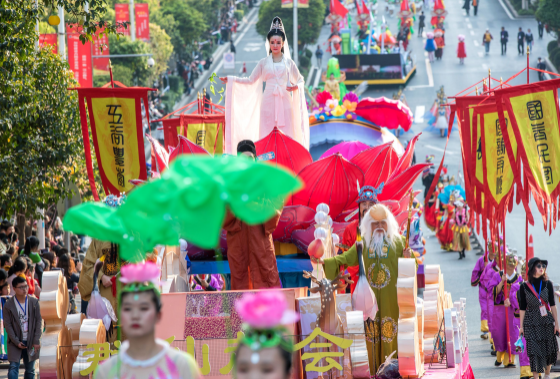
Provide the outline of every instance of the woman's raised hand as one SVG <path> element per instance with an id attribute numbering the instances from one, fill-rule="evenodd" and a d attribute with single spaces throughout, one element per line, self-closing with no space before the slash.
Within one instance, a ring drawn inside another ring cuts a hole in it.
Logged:
<path id="1" fill-rule="evenodd" d="M 219 78 L 223 84 L 226 84 L 227 82 L 227 77 L 221 77 Z"/>

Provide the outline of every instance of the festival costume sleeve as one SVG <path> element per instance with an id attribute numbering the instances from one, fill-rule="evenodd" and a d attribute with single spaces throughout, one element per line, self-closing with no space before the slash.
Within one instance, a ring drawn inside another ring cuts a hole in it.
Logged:
<path id="1" fill-rule="evenodd" d="M 292 102 L 293 122 L 294 134 L 296 141 L 301 141 L 303 146 L 309 151 L 310 138 L 309 123 L 309 119 L 307 107 L 307 103 L 305 98 L 304 77 L 301 75 L 295 62 L 289 59 L 290 73 L 289 71 L 290 85 L 298 85 L 298 90 L 291 92 L 293 101 Z"/>
<path id="2" fill-rule="evenodd" d="M 475 286 L 479 285 L 481 278 L 483 270 L 484 262 L 484 257 L 480 257 L 477 261 L 473 270 L 471 278 L 471 286 L 475 287 Z"/>
<path id="3" fill-rule="evenodd" d="M 517 282 L 512 285 L 512 286 L 509 293 L 509 297 L 511 305 L 514 311 L 514 315 L 515 317 L 519 317 L 519 309 L 518 292 L 520 288 L 522 282 Z"/>
<path id="4" fill-rule="evenodd" d="M 230 233 L 235 233 L 241 231 L 241 221 L 234 216 L 228 208 L 226 214 L 223 225 L 223 229 Z"/>
<path id="5" fill-rule="evenodd" d="M 93 238 L 92 241 L 86 252 L 85 260 L 83 261 L 83 265 L 78 286 L 82 299 L 86 301 L 90 301 L 91 294 L 94 285 L 93 280 L 94 270 L 94 266 L 98 258 L 100 258 L 98 251 L 102 247 L 100 246 L 101 242 Z M 101 279 L 103 274 L 100 270 L 98 278 Z"/>
<path id="6" fill-rule="evenodd" d="M 495 272 L 492 276 L 489 281 L 489 288 L 492 289 L 493 298 L 494 302 L 494 305 L 498 305 L 503 304 L 504 300 L 503 289 L 498 293 L 497 291 L 497 287 L 502 280 L 501 276 L 499 272 Z M 504 286 L 506 285 L 505 283 Z"/>
<path id="7" fill-rule="evenodd" d="M 263 224 L 264 229 L 264 233 L 267 235 L 273 233 L 277 226 L 281 215 L 281 210 L 277 210 L 275 216 L 274 216 Z"/>
<path id="8" fill-rule="evenodd" d="M 331 280 L 335 278 L 338 274 L 340 270 L 340 267 L 354 266 L 358 265 L 358 257 L 356 248 L 355 243 L 350 249 L 342 254 L 332 258 L 328 258 L 324 260 L 324 269 L 326 277 Z"/>
<path id="9" fill-rule="evenodd" d="M 231 154 L 235 154 L 238 142 L 247 139 L 253 141 L 259 140 L 259 133 L 261 105 L 263 94 L 263 69 L 266 58 L 259 61 L 249 78 L 241 78 L 233 76 L 229 76 L 226 84 L 225 143 L 226 153 Z"/>

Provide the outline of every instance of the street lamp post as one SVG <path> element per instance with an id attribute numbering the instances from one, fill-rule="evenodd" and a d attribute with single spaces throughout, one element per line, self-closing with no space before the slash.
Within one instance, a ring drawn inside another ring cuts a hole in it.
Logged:
<path id="1" fill-rule="evenodd" d="M 131 41 L 135 41 L 136 39 L 135 17 L 135 11 L 134 0 L 130 0 L 129 2 L 130 6 L 129 5 L 130 22 L 131 20 L 130 31 Z"/>
<path id="2" fill-rule="evenodd" d="M 58 25 L 58 46 L 59 54 L 62 60 L 66 60 L 66 44 L 65 27 L 64 12 L 64 8 L 60 6 L 58 8 L 58 16 L 60 21 Z"/>
<path id="3" fill-rule="evenodd" d="M 297 10 L 298 0 L 293 0 L 293 48 L 294 54 L 293 59 L 296 65 L 298 65 L 298 60 L 299 62 L 298 55 L 298 14 Z"/>

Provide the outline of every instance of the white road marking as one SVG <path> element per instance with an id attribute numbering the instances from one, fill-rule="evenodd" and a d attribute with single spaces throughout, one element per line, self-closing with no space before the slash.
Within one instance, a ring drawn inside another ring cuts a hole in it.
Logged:
<path id="1" fill-rule="evenodd" d="M 416 105 L 414 122 L 418 123 L 422 123 L 424 120 L 423 115 L 424 117 L 425 111 L 425 106 L 421 105 L 418 106 L 417 107 Z"/>
<path id="2" fill-rule="evenodd" d="M 483 54 L 483 52 L 478 52 L 478 56 L 481 57 L 483 57 L 484 52 Z"/>
<path id="3" fill-rule="evenodd" d="M 444 149 L 439 148 L 431 145 L 425 145 L 425 147 L 429 148 L 436 151 L 443 152 L 444 152 Z M 453 155 L 458 154 L 455 152 L 447 150 L 446 153 L 446 154 Z"/>
<path id="4" fill-rule="evenodd" d="M 473 37 L 475 34 L 474 30 L 470 30 L 470 33 Z"/>
<path id="5" fill-rule="evenodd" d="M 475 46 L 479 46 L 479 44 L 477 40 L 473 40 L 473 42 Z"/>
<path id="6" fill-rule="evenodd" d="M 431 65 L 429 59 L 427 59 L 425 60 L 426 64 L 426 68 L 428 76 L 429 84 L 430 87 L 433 87 L 434 85 L 433 75 Z"/>
<path id="7" fill-rule="evenodd" d="M 503 0 L 498 0 L 500 4 L 509 18 L 512 20 L 514 20 L 515 19 L 508 8 L 504 3 Z"/>
<path id="8" fill-rule="evenodd" d="M 468 16 L 467 18 L 466 16 L 465 21 L 469 22 L 470 20 Z"/>
<path id="9" fill-rule="evenodd" d="M 468 29 L 472 29 L 472 25 L 469 23 L 468 22 L 467 27 Z"/>
<path id="10" fill-rule="evenodd" d="M 424 54 L 426 58 L 428 56 L 428 52 L 425 51 Z"/>
<path id="11" fill-rule="evenodd" d="M 434 87 L 434 83 L 432 70 L 431 65 L 428 58 L 425 59 L 426 65 L 426 69 L 428 77 L 429 82 L 430 83 L 426 85 L 422 85 L 408 86 L 405 88 L 408 90 L 413 90 L 419 88 L 425 88 Z"/>
<path id="12" fill-rule="evenodd" d="M 488 66 L 486 64 L 482 64 L 482 68 L 486 71 L 488 70 Z"/>

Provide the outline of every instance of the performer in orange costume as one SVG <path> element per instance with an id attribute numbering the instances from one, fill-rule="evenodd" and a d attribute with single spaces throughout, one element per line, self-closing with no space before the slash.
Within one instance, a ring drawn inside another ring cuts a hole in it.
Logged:
<path id="1" fill-rule="evenodd" d="M 346 227 L 342 237 L 343 251 L 347 250 L 355 244 L 357 236 L 357 229 L 359 226 L 362 218 L 369 209 L 378 202 L 377 196 L 381 193 L 384 183 L 382 183 L 377 189 L 372 186 L 364 186 L 359 191 L 358 199 L 356 201 L 359 205 L 359 215 L 358 219 L 353 221 Z M 352 282 L 351 285 L 351 292 L 352 294 L 358 280 L 358 276 L 359 266 L 349 266 L 346 270 L 350 273 Z"/>
<path id="2" fill-rule="evenodd" d="M 452 228 L 454 224 L 454 214 L 455 208 L 451 202 L 446 206 L 445 212 L 442 217 L 438 220 L 438 224 L 436 230 L 436 235 L 441 245 L 442 250 L 446 250 L 451 251 L 452 247 L 454 234 Z"/>
<path id="3" fill-rule="evenodd" d="M 227 233 L 228 257 L 231 275 L 231 290 L 238 290 L 272 288 L 281 288 L 272 236 L 272 232 L 276 229 L 281 213 L 279 209 L 275 216 L 265 223 L 258 225 L 248 225 L 235 217 L 232 213 L 228 211 L 223 226 Z M 245 140 L 240 142 L 237 147 L 238 155 L 244 155 L 251 159 L 256 159 L 256 149 L 253 141 Z"/>

